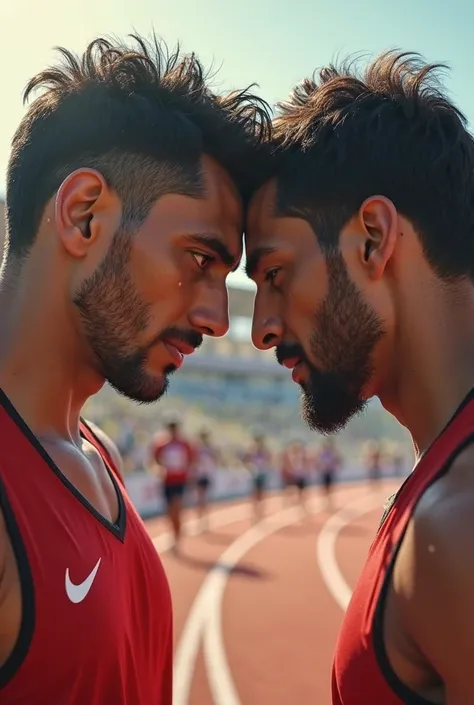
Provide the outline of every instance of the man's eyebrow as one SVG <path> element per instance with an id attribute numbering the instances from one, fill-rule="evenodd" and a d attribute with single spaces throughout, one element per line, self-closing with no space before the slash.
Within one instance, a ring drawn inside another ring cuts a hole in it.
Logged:
<path id="1" fill-rule="evenodd" d="M 240 256 L 235 256 L 222 241 L 218 236 L 212 233 L 197 233 L 199 234 L 188 235 L 186 239 L 191 242 L 202 245 L 213 251 L 226 266 L 234 272 L 239 268 L 240 260 Z"/>
<path id="2" fill-rule="evenodd" d="M 268 246 L 262 246 L 256 248 L 251 252 L 247 255 L 245 269 L 246 274 L 250 279 L 254 276 L 259 266 L 260 262 L 263 258 L 276 252 L 276 248 Z"/>

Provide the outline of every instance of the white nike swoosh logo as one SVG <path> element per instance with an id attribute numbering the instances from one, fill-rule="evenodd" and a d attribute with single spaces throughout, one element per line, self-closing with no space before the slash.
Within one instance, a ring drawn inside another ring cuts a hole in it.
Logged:
<path id="1" fill-rule="evenodd" d="M 69 569 L 66 570 L 65 581 L 65 586 L 67 595 L 71 602 L 75 603 L 79 603 L 83 601 L 89 592 L 93 583 L 100 565 L 101 559 L 100 557 L 94 568 L 87 578 L 81 583 L 76 585 L 71 580 L 69 574 Z"/>

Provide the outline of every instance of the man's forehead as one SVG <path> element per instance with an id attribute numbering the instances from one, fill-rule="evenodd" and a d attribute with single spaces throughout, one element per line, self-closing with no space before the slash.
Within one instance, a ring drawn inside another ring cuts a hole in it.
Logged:
<path id="1" fill-rule="evenodd" d="M 281 207 L 279 199 L 277 182 L 274 180 L 263 185 L 255 195 L 250 205 L 247 220 L 245 232 L 246 268 L 247 275 L 252 278 L 256 273 L 263 260 L 267 257 L 277 255 L 287 257 L 303 253 L 307 256 L 313 256 L 318 244 L 317 238 L 310 223 L 301 210 Z"/>
<path id="2" fill-rule="evenodd" d="M 273 180 L 264 184 L 255 194 L 251 200 L 247 213 L 246 232 L 246 241 L 250 237 L 251 241 L 258 237 L 258 235 L 268 234 L 268 229 L 272 221 L 275 217 L 275 212 L 277 189 L 275 180 Z"/>
<path id="3" fill-rule="evenodd" d="M 279 200 L 278 185 L 274 179 L 263 185 L 255 195 L 250 204 L 246 220 L 245 237 L 245 244 L 247 250 L 262 246 L 262 242 L 275 248 L 287 245 L 289 240 L 293 241 L 298 238 L 305 237 L 309 234 L 314 237 L 312 226 L 302 211 L 296 208 L 284 207 Z"/>
<path id="4" fill-rule="evenodd" d="M 202 160 L 204 183 L 204 192 L 209 202 L 209 206 L 215 210 L 222 217 L 224 217 L 240 228 L 242 224 L 243 209 L 241 197 L 236 186 L 227 171 L 216 161 L 211 157 L 205 155 Z"/>
<path id="5" fill-rule="evenodd" d="M 243 246 L 243 209 L 241 197 L 231 177 L 221 164 L 208 155 L 204 155 L 201 160 L 204 189 L 203 198 L 198 205 L 208 230 L 204 235 L 203 240 L 207 237 L 208 243 L 220 257 L 222 261 L 234 270 L 238 265 L 242 256 Z"/>
<path id="6" fill-rule="evenodd" d="M 265 182 L 255 193 L 250 201 L 249 210 L 249 216 L 255 217 L 261 216 L 274 217 L 276 213 L 275 213 L 277 193 L 277 184 L 275 179 Z"/>

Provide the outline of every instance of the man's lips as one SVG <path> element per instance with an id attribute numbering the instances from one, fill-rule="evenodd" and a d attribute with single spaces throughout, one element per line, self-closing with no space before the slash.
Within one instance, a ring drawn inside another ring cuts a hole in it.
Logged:
<path id="1" fill-rule="evenodd" d="M 293 369 L 300 361 L 301 363 L 301 358 L 297 357 L 293 357 L 291 358 L 287 358 L 285 359 L 280 363 L 284 366 L 289 369 Z"/>
<path id="2" fill-rule="evenodd" d="M 162 341 L 163 344 L 169 353 L 174 363 L 177 368 L 181 367 L 183 360 L 184 355 L 190 355 L 195 351 L 195 347 L 181 340 L 167 339 Z"/>
<path id="3" fill-rule="evenodd" d="M 304 362 L 301 358 L 297 357 L 290 358 L 286 358 L 280 363 L 287 368 L 292 370 L 292 378 L 295 383 L 302 383 L 302 374 Z"/>

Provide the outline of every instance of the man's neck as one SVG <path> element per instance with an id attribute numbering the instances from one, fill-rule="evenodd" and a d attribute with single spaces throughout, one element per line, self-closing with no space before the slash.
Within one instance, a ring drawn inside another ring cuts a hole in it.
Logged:
<path id="1" fill-rule="evenodd" d="M 101 388 L 103 382 L 84 365 L 81 346 L 67 310 L 67 300 L 51 296 L 45 277 L 43 291 L 34 291 L 35 287 L 28 286 L 29 291 L 7 285 L 0 287 L 0 387 L 34 433 L 41 438 L 60 437 L 79 442 L 79 421 L 82 408 L 87 399 Z"/>
<path id="2" fill-rule="evenodd" d="M 474 296 L 469 299 L 464 299 L 456 306 L 445 298 L 434 302 L 421 301 L 419 312 L 414 308 L 408 312 L 402 326 L 403 332 L 394 350 L 392 368 L 399 360 L 399 371 L 395 373 L 389 390 L 380 394 L 381 404 L 407 428 L 412 437 L 416 455 L 423 454 L 443 430 L 474 385 Z"/>

